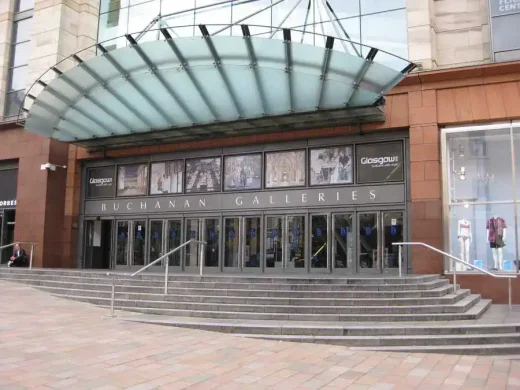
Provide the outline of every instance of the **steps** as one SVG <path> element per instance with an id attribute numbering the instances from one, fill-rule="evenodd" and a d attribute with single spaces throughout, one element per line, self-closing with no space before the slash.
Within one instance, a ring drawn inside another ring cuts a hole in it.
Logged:
<path id="1" fill-rule="evenodd" d="M 164 295 L 164 276 L 159 274 L 145 274 L 132 278 L 127 274 L 113 274 L 91 271 L 10 269 L 0 268 L 0 279 L 27 284 L 56 296 L 109 308 L 111 299 L 112 277 L 116 278 L 116 309 L 125 311 L 119 317 L 133 321 L 229 333 L 237 336 L 297 342 L 306 342 L 348 346 L 353 348 L 404 351 L 482 354 L 520 354 L 520 325 L 496 325 L 474 324 L 490 307 L 492 302 L 461 288 L 455 294 L 448 280 L 435 275 L 410 276 L 401 278 L 392 276 L 380 277 L 272 276 L 223 275 L 210 275 L 202 277 L 186 274 L 170 276 L 168 295 Z"/>

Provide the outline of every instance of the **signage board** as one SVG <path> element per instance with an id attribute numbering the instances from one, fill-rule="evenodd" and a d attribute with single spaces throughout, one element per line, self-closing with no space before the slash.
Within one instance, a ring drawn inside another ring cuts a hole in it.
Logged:
<path id="1" fill-rule="evenodd" d="M 114 165 L 109 167 L 90 168 L 87 172 L 87 189 L 86 194 L 87 198 L 100 198 L 113 197 L 115 193 L 116 184 L 115 169 Z"/>
<path id="2" fill-rule="evenodd" d="M 395 182 L 404 180 L 404 160 L 403 143 L 399 141 L 393 142 L 366 144 L 357 145 L 356 150 L 357 168 L 357 182 L 361 184 L 368 183 Z"/>
<path id="3" fill-rule="evenodd" d="M 518 34 L 518 26 L 520 23 L 520 0 L 489 0 L 489 6 L 491 17 L 491 35 L 494 58 L 496 60 L 502 58 L 505 60 L 516 60 L 520 59 L 520 34 Z"/>
<path id="4" fill-rule="evenodd" d="M 208 211 L 225 211 L 271 209 L 283 209 L 299 207 L 324 207 L 397 203 L 405 203 L 405 184 L 390 184 L 392 185 L 369 186 L 334 188 L 289 190 L 285 191 L 267 191 L 244 193 L 230 193 L 187 195 L 156 197 L 145 197 L 122 199 L 86 200 L 84 214 L 92 216 L 133 214 L 143 214 L 173 212 Z"/>
<path id="5" fill-rule="evenodd" d="M 16 199 L 17 193 L 17 185 L 18 169 L 8 169 L 6 170 L 0 170 L 0 208 L 15 208 L 17 203 Z"/>

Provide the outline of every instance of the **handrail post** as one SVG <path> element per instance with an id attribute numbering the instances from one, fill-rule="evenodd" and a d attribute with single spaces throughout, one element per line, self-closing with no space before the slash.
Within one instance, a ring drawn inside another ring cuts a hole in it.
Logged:
<path id="1" fill-rule="evenodd" d="M 115 303 L 115 277 L 112 277 L 112 284 L 111 301 L 111 317 L 115 317 L 115 307 L 114 309 Z"/>
<path id="2" fill-rule="evenodd" d="M 202 278 L 203 274 L 204 256 L 203 244 L 202 246 L 200 243 L 197 243 L 198 250 L 200 250 L 200 259 L 199 263 L 200 269 L 200 275 Z"/>
<path id="3" fill-rule="evenodd" d="M 511 278 L 508 278 L 508 298 L 509 310 L 511 313 L 512 309 L 512 287 Z"/>
<path id="4" fill-rule="evenodd" d="M 399 271 L 399 276 L 401 279 L 402 275 L 402 246 L 400 245 L 398 245 L 398 253 Z"/>
<path id="5" fill-rule="evenodd" d="M 165 282 L 164 291 L 164 295 L 167 295 L 168 293 L 168 286 L 169 268 L 169 257 L 168 257 L 164 260 L 166 260 L 165 271 Z"/>
<path id="6" fill-rule="evenodd" d="M 31 245 L 30 258 L 29 269 L 32 269 L 33 260 L 34 246 L 32 243 Z"/>
<path id="7" fill-rule="evenodd" d="M 456 267 L 457 269 L 455 262 L 452 261 L 452 262 L 454 266 L 452 267 L 453 269 L 453 284 L 454 284 L 453 288 L 454 294 L 456 293 L 457 289 L 457 278 Z"/>

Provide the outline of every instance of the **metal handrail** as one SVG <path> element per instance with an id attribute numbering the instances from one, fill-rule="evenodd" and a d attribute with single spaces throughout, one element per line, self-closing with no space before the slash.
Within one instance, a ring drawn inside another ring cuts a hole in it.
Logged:
<path id="1" fill-rule="evenodd" d="M 32 269 L 33 258 L 34 250 L 34 246 L 38 244 L 37 243 L 27 242 L 19 241 L 21 242 L 16 242 L 2 246 L 0 248 L 0 257 L 4 249 L 6 249 L 10 247 L 13 247 L 18 244 L 19 245 L 30 245 L 31 247 L 29 265 L 29 269 Z"/>
<path id="2" fill-rule="evenodd" d="M 191 243 L 195 243 L 199 246 L 208 244 L 206 242 L 193 239 L 191 239 L 175 248 L 169 252 L 162 256 L 135 272 L 130 275 L 131 278 L 137 275 L 171 255 Z M 115 316 L 114 304 L 115 302 L 115 277 L 112 277 L 112 283 L 111 306 L 111 317 Z M 164 295 L 167 295 L 168 288 L 169 266 L 169 259 L 165 264 L 165 276 Z M 200 276 L 203 276 L 203 271 L 204 257 L 201 252 L 200 262 L 199 260 L 200 270 Z M 110 276 L 110 273 L 106 274 Z"/>
<path id="3" fill-rule="evenodd" d="M 495 278 L 504 279 L 508 279 L 508 297 L 509 309 L 511 312 L 512 306 L 512 289 L 511 280 L 517 278 L 517 275 L 510 275 L 496 274 L 483 269 L 467 262 L 450 254 L 445 252 L 425 243 L 421 242 L 396 242 L 391 245 L 398 246 L 399 252 L 398 251 L 399 272 L 399 277 L 402 277 L 402 246 L 422 246 L 449 258 L 455 261 L 463 264 L 469 267 L 487 275 Z M 453 267 L 453 276 L 454 294 L 457 290 L 457 278 L 456 267 Z"/>

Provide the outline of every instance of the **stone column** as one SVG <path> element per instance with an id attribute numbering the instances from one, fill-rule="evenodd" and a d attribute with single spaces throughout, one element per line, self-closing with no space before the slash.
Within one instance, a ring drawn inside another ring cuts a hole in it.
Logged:
<path id="1" fill-rule="evenodd" d="M 408 41 L 409 60 L 417 64 L 420 70 L 431 70 L 437 68 L 436 59 L 436 35 L 434 27 L 434 0 L 407 0 Z"/>
<path id="2" fill-rule="evenodd" d="M 2 120 L 5 104 L 5 96 L 7 88 L 7 80 L 9 65 L 10 53 L 12 34 L 12 29 L 14 5 L 14 0 L 2 0 L 0 3 L 0 121 Z"/>

